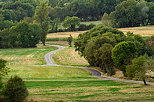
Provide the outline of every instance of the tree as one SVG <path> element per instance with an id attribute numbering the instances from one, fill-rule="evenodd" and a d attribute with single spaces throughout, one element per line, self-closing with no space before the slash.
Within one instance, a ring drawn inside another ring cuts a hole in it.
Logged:
<path id="1" fill-rule="evenodd" d="M 0 59 L 0 90 L 2 87 L 2 83 L 1 82 L 3 77 L 8 74 L 9 68 L 7 67 L 6 66 L 7 61 L 6 61 L 2 59 Z"/>
<path id="2" fill-rule="evenodd" d="M 146 72 L 146 67 L 145 66 L 146 60 L 147 60 L 145 56 L 141 56 L 137 58 L 135 58 L 132 60 L 132 64 L 127 66 L 126 67 L 126 74 L 130 79 L 143 80 L 144 84 L 147 85 L 146 80 L 146 74 L 145 76 Z"/>
<path id="3" fill-rule="evenodd" d="M 112 37 L 117 40 L 117 43 L 121 42 L 122 41 L 123 41 L 125 36 L 124 36 L 123 32 L 120 31 L 116 29 L 109 27 L 107 27 L 103 25 L 99 25 L 97 26 L 96 26 L 93 28 L 84 33 L 79 35 L 78 37 L 74 42 L 75 47 L 76 51 L 78 51 L 81 56 L 84 56 L 84 51 L 86 46 L 88 42 L 88 40 L 92 39 L 92 38 L 97 36 L 101 36 L 107 33 L 108 32 L 114 33 L 108 36 L 112 36 L 110 37 L 114 36 Z"/>
<path id="4" fill-rule="evenodd" d="M 148 23 L 148 16 L 149 8 L 146 3 L 145 1 L 141 0 L 127 0 L 125 1 L 124 1 L 120 3 L 116 6 L 115 11 L 114 11 L 111 13 L 114 20 L 116 26 L 119 27 L 131 27 L 143 25 L 147 25 Z"/>
<path id="5" fill-rule="evenodd" d="M 113 26 L 112 21 L 113 18 L 108 14 L 106 13 L 105 12 L 102 18 L 102 21 L 103 25 L 107 26 L 111 26 L 112 27 Z"/>
<path id="6" fill-rule="evenodd" d="M 111 55 L 112 57 L 112 51 L 113 47 L 110 43 L 106 43 L 102 45 L 95 53 L 95 58 L 101 59 L 99 60 L 101 61 L 100 66 L 103 70 L 104 68 L 104 72 L 106 72 L 109 76 L 110 74 L 110 76 L 115 74 L 114 67 L 113 69 L 114 65 Z"/>
<path id="7" fill-rule="evenodd" d="M 2 78 L 2 77 L 6 75 L 7 75 L 9 68 L 6 67 L 6 63 L 8 62 L 2 59 L 0 59 L 0 82 Z"/>
<path id="8" fill-rule="evenodd" d="M 154 36 L 150 36 L 152 37 L 145 39 L 146 47 L 146 52 L 148 55 L 149 56 L 153 56 L 154 54 Z"/>
<path id="9" fill-rule="evenodd" d="M 4 95 L 7 102 L 23 102 L 24 100 L 28 95 L 28 91 L 23 80 L 19 77 L 17 76 L 13 76 L 15 77 L 12 77 L 8 80 L 6 85 L 3 91 L 3 95 Z"/>
<path id="10" fill-rule="evenodd" d="M 80 25 L 80 18 L 76 17 L 66 17 L 64 21 L 63 20 L 63 25 L 64 27 L 69 29 L 71 31 L 75 31 L 75 28 Z"/>
<path id="11" fill-rule="evenodd" d="M 68 43 L 71 48 L 72 45 L 73 38 L 70 33 L 70 37 L 67 38 Z"/>
<path id="12" fill-rule="evenodd" d="M 19 46 L 25 48 L 32 47 L 36 47 L 36 44 L 40 43 L 39 42 L 41 29 L 40 28 L 37 24 L 29 24 L 26 22 L 19 22 L 16 26 L 11 28 L 12 32 L 15 33 L 16 37 L 17 36 L 18 43 L 19 41 Z"/>
<path id="13" fill-rule="evenodd" d="M 152 25 L 154 25 L 154 3 L 148 3 L 149 7 L 148 5 L 149 9 L 149 14 L 148 19 L 149 17 L 149 23 Z"/>
<path id="14" fill-rule="evenodd" d="M 4 20 L 4 17 L 1 13 L 0 16 L 0 30 L 1 30 L 12 27 L 14 24 L 12 21 Z"/>
<path id="15" fill-rule="evenodd" d="M 120 70 L 124 72 L 123 73 L 126 77 L 126 65 L 130 65 L 131 64 L 131 60 L 136 57 L 138 56 L 138 49 L 136 47 L 135 43 L 130 41 L 128 42 L 125 41 L 123 42 L 118 43 L 113 49 L 112 52 L 112 58 L 116 67 L 120 69 Z"/>
<path id="16" fill-rule="evenodd" d="M 34 16 L 36 23 L 38 23 L 40 25 L 41 29 L 41 35 L 40 39 L 44 46 L 45 46 L 46 37 L 48 32 L 50 19 L 49 19 L 48 4 L 49 3 L 45 2 L 42 1 L 39 6 L 38 5 L 35 12 L 35 16 Z"/>
<path id="17" fill-rule="evenodd" d="M 60 23 L 60 19 L 58 18 L 57 18 L 51 21 L 51 29 L 49 29 L 53 32 L 57 32 L 58 31 L 58 27 Z"/>

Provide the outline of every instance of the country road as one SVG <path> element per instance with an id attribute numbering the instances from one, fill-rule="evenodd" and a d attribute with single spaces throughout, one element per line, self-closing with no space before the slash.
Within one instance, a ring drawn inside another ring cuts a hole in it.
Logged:
<path id="1" fill-rule="evenodd" d="M 95 69 L 94 69 L 83 67 L 77 66 L 80 68 L 85 69 L 91 72 L 92 74 L 92 76 L 104 79 L 109 80 L 113 80 L 127 82 L 134 83 L 145 84 L 141 81 L 128 80 L 122 79 L 114 78 L 102 76 L 101 72 Z M 53 59 L 52 56 L 57 52 L 65 48 L 64 46 L 56 45 L 51 45 L 58 48 L 57 50 L 53 51 L 50 52 L 45 55 L 44 58 L 46 62 L 46 65 L 49 66 L 56 66 L 71 67 L 78 67 L 76 66 L 71 66 L 59 65 L 55 64 Z M 149 85 L 154 85 L 154 83 L 148 82 L 146 83 Z"/>

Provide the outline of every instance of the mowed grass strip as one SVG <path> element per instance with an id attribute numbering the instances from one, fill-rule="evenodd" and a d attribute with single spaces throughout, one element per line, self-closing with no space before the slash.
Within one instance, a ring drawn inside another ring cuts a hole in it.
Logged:
<path id="1" fill-rule="evenodd" d="M 30 81 L 26 82 L 26 85 L 29 89 L 30 94 L 29 98 L 34 98 L 34 99 L 42 101 L 42 100 L 50 102 L 56 101 L 60 101 L 69 102 L 67 101 L 74 102 L 76 101 L 83 102 L 89 101 L 87 102 L 95 101 L 93 102 L 100 101 L 105 101 L 103 102 L 110 101 L 121 101 L 119 102 L 128 101 L 152 101 L 154 98 L 154 86 L 145 86 L 138 84 L 127 83 L 114 81 L 108 80 L 89 80 L 85 81 L 44 81 L 43 83 L 40 81 Z"/>
<path id="2" fill-rule="evenodd" d="M 46 46 L 42 46 L 40 45 L 36 48 L 24 48 L 8 49 L 1 49 L 0 52 L 0 58 L 1 58 L 8 61 L 8 63 L 7 64 L 12 67 L 12 65 L 32 65 L 39 64 L 43 64 L 45 63 L 44 59 L 44 55 L 49 52 L 57 49 L 56 47 Z"/>
<path id="3" fill-rule="evenodd" d="M 74 47 L 68 47 L 56 53 L 53 57 L 53 58 L 55 62 L 56 63 L 60 65 L 65 65 L 80 66 L 88 66 L 89 65 L 87 61 L 82 57 L 77 53 L 79 52 L 76 52 Z"/>
<path id="4" fill-rule="evenodd" d="M 11 68 L 9 74 L 6 78 L 8 78 L 13 75 L 17 75 L 24 79 L 25 80 L 62 80 L 79 79 L 96 79 L 96 78 L 91 76 L 91 72 L 88 71 L 83 69 L 71 67 L 67 67 L 51 66 L 12 66 L 14 67 L 9 67 Z"/>

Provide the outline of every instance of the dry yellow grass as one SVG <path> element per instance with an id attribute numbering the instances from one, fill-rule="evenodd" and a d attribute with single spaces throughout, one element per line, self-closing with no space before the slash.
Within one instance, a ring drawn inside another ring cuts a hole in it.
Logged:
<path id="1" fill-rule="evenodd" d="M 138 34 L 144 36 L 150 36 L 154 35 L 154 26 L 146 26 L 142 27 L 136 27 L 122 28 L 117 29 L 125 33 L 130 31 L 131 32 L 135 33 L 133 34 Z"/>
<path id="2" fill-rule="evenodd" d="M 56 63 L 62 65 L 88 65 L 88 62 L 82 57 L 78 54 L 78 51 L 77 53 L 73 47 L 69 47 L 65 48 L 65 49 L 60 51 L 56 53 L 53 57 Z"/>
<path id="3" fill-rule="evenodd" d="M 130 31 L 131 32 L 135 33 L 133 34 L 138 34 L 144 36 L 150 36 L 154 35 L 154 26 L 144 26 L 142 27 L 136 27 L 122 28 L 118 28 L 118 30 L 119 30 L 125 33 L 125 34 Z M 53 33 L 49 33 L 47 36 L 47 38 L 65 38 L 69 37 L 70 33 L 71 34 L 73 38 L 77 38 L 79 34 L 81 34 L 87 31 L 77 31 L 75 32 L 63 32 Z"/>
<path id="4" fill-rule="evenodd" d="M 86 31 L 78 31 L 74 32 L 63 32 L 53 33 L 49 33 L 47 36 L 47 38 L 65 38 L 69 37 L 70 33 L 71 34 L 73 38 L 77 38 L 79 34 L 81 34 L 85 32 Z"/>

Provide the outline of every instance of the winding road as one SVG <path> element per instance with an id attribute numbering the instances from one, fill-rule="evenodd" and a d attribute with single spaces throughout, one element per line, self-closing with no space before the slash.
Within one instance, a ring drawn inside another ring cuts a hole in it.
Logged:
<path id="1" fill-rule="evenodd" d="M 113 78 L 102 76 L 101 72 L 95 69 L 88 68 L 84 67 L 81 67 L 77 66 L 80 68 L 85 69 L 91 72 L 92 74 L 92 76 L 104 79 L 109 80 L 113 80 L 127 82 L 134 83 L 145 84 L 141 81 L 139 81 L 127 80 L 123 79 Z M 52 56 L 57 52 L 65 48 L 64 46 L 56 45 L 51 45 L 53 46 L 58 48 L 59 49 L 50 52 L 45 55 L 44 58 L 46 62 L 46 65 L 49 66 L 56 66 L 71 67 L 78 67 L 76 66 L 69 66 L 59 65 L 55 64 L 53 59 Z M 147 82 L 147 84 L 152 85 L 154 85 L 154 83 Z"/>

